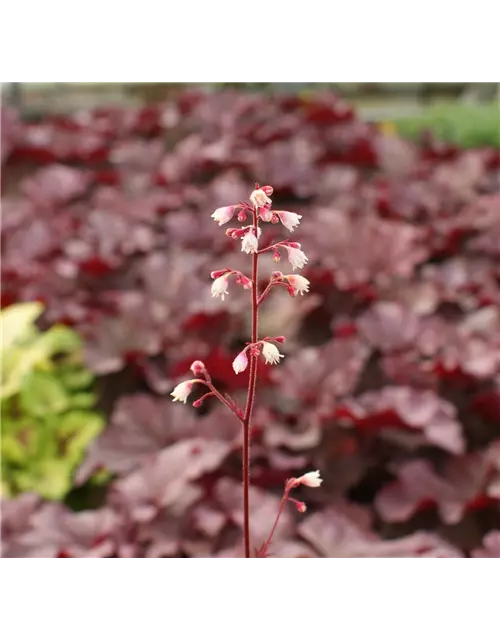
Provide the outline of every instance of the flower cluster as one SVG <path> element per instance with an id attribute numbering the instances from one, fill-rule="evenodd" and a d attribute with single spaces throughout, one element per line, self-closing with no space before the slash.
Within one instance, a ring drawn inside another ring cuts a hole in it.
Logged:
<path id="1" fill-rule="evenodd" d="M 234 400 L 219 393 L 213 385 L 205 365 L 198 360 L 190 367 L 194 374 L 202 377 L 179 383 L 172 392 L 173 400 L 185 403 L 195 384 L 199 383 L 208 387 L 209 392 L 192 403 L 198 408 L 206 397 L 215 396 L 225 404 L 242 421 L 244 434 L 243 455 L 244 513 L 245 522 L 244 529 L 245 555 L 250 558 L 249 473 L 249 435 L 257 375 L 256 361 L 261 354 L 266 364 L 277 365 L 284 356 L 275 345 L 285 342 L 285 336 L 257 338 L 258 307 L 276 286 L 284 286 L 292 298 L 308 292 L 310 283 L 306 277 L 294 274 L 285 275 L 280 272 L 273 272 L 267 286 L 260 296 L 258 292 L 258 259 L 261 254 L 272 252 L 272 261 L 277 262 L 281 259 L 280 250 L 285 250 L 293 270 L 304 268 L 308 260 L 299 243 L 283 240 L 263 248 L 258 247 L 262 232 L 260 223 L 282 224 L 290 233 L 300 224 L 302 216 L 288 211 L 272 210 L 273 187 L 256 184 L 248 201 L 215 209 L 211 217 L 221 226 L 227 224 L 236 215 L 239 222 L 245 222 L 249 213 L 252 217 L 252 224 L 227 229 L 226 236 L 232 239 L 241 241 L 241 251 L 252 256 L 252 277 L 246 276 L 241 271 L 227 268 L 211 272 L 213 281 L 211 289 L 212 297 L 220 297 L 222 301 L 228 293 L 229 281 L 233 275 L 237 284 L 252 292 L 252 339 L 235 358 L 232 364 L 235 374 L 240 374 L 250 368 L 248 394 L 245 410 L 241 411 Z M 291 489 L 302 484 L 312 487 L 318 487 L 322 481 L 317 470 L 289 481 L 274 526 L 268 539 L 262 548 L 267 551 L 284 504 L 288 499 L 294 502 L 299 512 L 305 512 L 306 504 L 287 497 Z"/>

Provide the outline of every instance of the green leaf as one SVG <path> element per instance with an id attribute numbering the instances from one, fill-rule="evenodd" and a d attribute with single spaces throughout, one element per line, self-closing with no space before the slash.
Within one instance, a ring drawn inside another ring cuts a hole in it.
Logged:
<path id="1" fill-rule="evenodd" d="M 0 494 L 3 499 L 8 499 L 12 497 L 14 497 L 15 493 L 10 485 L 7 481 L 2 474 L 2 477 L 0 485 Z"/>
<path id="2" fill-rule="evenodd" d="M 21 347 L 12 347 L 2 353 L 2 361 L 1 365 L 2 381 L 1 395 L 2 399 L 11 397 L 19 392 L 23 379 L 33 368 L 35 364 L 40 358 L 40 354 L 34 349 L 25 349 Z"/>
<path id="3" fill-rule="evenodd" d="M 36 318 L 43 310 L 43 306 L 39 303 L 28 303 L 19 305 L 13 305 L 2 312 L 2 358 L 1 367 L 2 381 L 1 398 L 8 398 L 18 393 L 26 376 L 34 369 L 49 371 L 55 367 L 51 357 L 57 354 L 67 354 L 66 360 L 72 360 L 80 366 L 82 342 L 80 337 L 74 330 L 62 325 L 57 325 L 42 333 L 38 332 L 33 323 Z"/>
<path id="4" fill-rule="evenodd" d="M 12 305 L 3 310 L 0 315 L 1 319 L 1 331 L 2 337 L 1 342 L 2 352 L 30 336 L 34 333 L 34 323 L 44 310 L 44 306 L 39 302 L 32 302 Z"/>
<path id="5" fill-rule="evenodd" d="M 104 419 L 98 414 L 93 412 L 75 409 L 68 412 L 62 418 L 58 430 L 58 435 L 65 448 L 65 456 L 75 464 L 79 463 L 84 452 L 88 445 L 97 437 L 104 427 Z"/>
<path id="6" fill-rule="evenodd" d="M 83 409 L 92 408 L 95 404 L 95 394 L 91 392 L 83 392 L 79 393 L 71 394 L 71 404 L 72 408 L 78 409 L 79 408 Z"/>
<path id="7" fill-rule="evenodd" d="M 53 368 L 53 364 L 50 360 L 50 343 L 46 343 L 43 339 L 43 336 L 33 336 L 31 343 L 21 346 L 11 347 L 2 354 L 2 361 L 1 365 L 2 375 L 2 382 L 1 397 L 6 398 L 11 397 L 18 393 L 23 383 L 24 378 L 37 367 L 46 370 Z"/>
<path id="8" fill-rule="evenodd" d="M 71 488 L 72 483 L 71 479 L 72 471 L 72 466 L 67 459 L 51 459 L 40 461 L 29 478 L 26 478 L 26 483 L 22 490 L 26 491 L 31 490 L 50 500 L 61 500 Z"/>
<path id="9" fill-rule="evenodd" d="M 419 135 L 426 129 L 431 129 L 438 138 L 466 148 L 471 147 L 490 146 L 500 148 L 499 107 L 497 101 L 490 103 L 476 105 L 458 104 L 437 104 L 426 109 L 416 116 L 402 119 L 396 121 L 397 129 L 403 136 L 413 138 Z"/>
<path id="10" fill-rule="evenodd" d="M 70 405 L 70 399 L 67 392 L 59 380 L 52 375 L 45 372 L 33 371 L 24 378 L 20 394 L 20 401 L 22 409 L 30 415 L 42 417 L 48 414 L 60 413 L 66 410 Z"/>
<path id="11" fill-rule="evenodd" d="M 58 372 L 66 388 L 73 390 L 83 389 L 88 387 L 92 384 L 94 377 L 90 371 L 82 367 L 77 368 L 71 367 L 61 368 Z"/>
<path id="12" fill-rule="evenodd" d="M 46 351 L 50 356 L 60 353 L 70 353 L 81 350 L 82 342 L 80 336 L 73 330 L 63 325 L 56 325 L 52 327 L 41 336 L 41 340 Z"/>
<path id="13" fill-rule="evenodd" d="M 21 465 L 26 463 L 27 457 L 27 450 L 25 445 L 13 434 L 2 433 L 1 444 L 2 468 L 3 468 L 9 464 L 14 464 Z"/>
<path id="14" fill-rule="evenodd" d="M 2 416 L 2 439 L 1 437 L 2 451 L 5 444 L 7 457 L 9 451 L 14 457 L 21 456 L 26 464 L 31 455 L 36 454 L 37 444 L 37 432 L 39 428 L 38 420 L 27 416 L 22 416 L 18 418 L 14 419 Z M 2 457 L 2 464 L 7 458 Z M 11 438 L 15 443 L 10 443 Z"/>

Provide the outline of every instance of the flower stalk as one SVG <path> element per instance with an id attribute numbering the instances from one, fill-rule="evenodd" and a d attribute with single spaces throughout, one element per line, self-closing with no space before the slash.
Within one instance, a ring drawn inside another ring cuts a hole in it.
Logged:
<path id="1" fill-rule="evenodd" d="M 274 190 L 269 186 L 260 187 L 257 183 L 248 201 L 218 208 L 211 217 L 221 226 L 232 220 L 235 215 L 239 222 L 244 223 L 249 213 L 253 224 L 238 228 L 227 229 L 226 234 L 231 239 L 241 241 L 241 251 L 251 255 L 252 272 L 250 277 L 229 268 L 212 271 L 212 296 L 224 299 L 229 293 L 230 277 L 235 276 L 234 281 L 244 289 L 251 290 L 251 341 L 236 357 L 232 363 L 236 375 L 249 368 L 249 379 L 245 407 L 242 411 L 229 396 L 221 394 L 214 386 L 205 365 L 200 361 L 195 361 L 190 369 L 196 378 L 178 384 L 171 394 L 174 400 L 185 403 L 195 384 L 204 384 L 209 391 L 192 404 L 196 407 L 200 407 L 205 398 L 214 396 L 232 411 L 242 423 L 242 440 L 243 530 L 245 558 L 250 558 L 251 549 L 250 528 L 250 436 L 257 381 L 258 360 L 261 355 L 268 365 L 277 365 L 283 357 L 274 343 L 285 343 L 285 336 L 258 338 L 258 307 L 274 287 L 284 287 L 292 297 L 309 292 L 309 280 L 296 274 L 286 276 L 279 272 L 273 272 L 268 284 L 260 296 L 258 291 L 259 273 L 259 257 L 266 252 L 272 252 L 272 259 L 276 262 L 280 260 L 279 249 L 285 249 L 294 271 L 303 267 L 308 260 L 299 243 L 284 240 L 259 250 L 259 239 L 262 233 L 260 222 L 275 224 L 281 223 L 291 233 L 300 223 L 301 215 L 285 211 L 273 211 L 271 196 Z M 320 486 L 319 472 L 310 472 L 299 478 L 293 478 L 287 482 L 277 516 L 268 538 L 261 548 L 264 557 L 270 544 L 285 504 L 288 500 L 294 503 L 298 511 L 302 513 L 307 509 L 305 504 L 289 497 L 290 491 L 300 484 Z"/>

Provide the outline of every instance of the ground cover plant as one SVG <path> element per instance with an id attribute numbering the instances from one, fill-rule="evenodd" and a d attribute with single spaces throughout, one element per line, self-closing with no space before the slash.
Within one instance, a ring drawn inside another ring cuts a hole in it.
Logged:
<path id="1" fill-rule="evenodd" d="M 300 274 L 309 281 L 309 294 L 291 297 L 283 288 L 261 305 L 259 336 L 286 336 L 279 367 L 258 360 L 258 388 L 251 426 L 250 539 L 265 542 L 278 511 L 285 481 L 319 468 L 323 482 L 320 488 L 296 487 L 293 495 L 308 511 L 284 510 L 266 555 L 285 557 L 494 557 L 499 555 L 500 517 L 500 160 L 496 148 L 462 149 L 427 136 L 411 143 L 361 121 L 350 106 L 334 95 L 280 96 L 185 91 L 166 104 L 134 110 L 110 107 L 24 123 L 14 111 L 2 110 L 2 308 L 36 300 L 45 306 L 37 325 L 42 334 L 55 325 L 70 327 L 82 341 L 86 366 L 97 381 L 98 404 L 90 409 L 104 416 L 106 427 L 92 438 L 64 496 L 47 496 L 35 485 L 10 496 L 2 491 L 2 555 L 18 557 L 226 557 L 243 555 L 242 434 L 237 419 L 212 396 L 197 407 L 172 402 L 171 394 L 197 359 L 203 362 L 217 388 L 244 407 L 249 381 L 249 368 L 235 376 L 232 363 L 252 336 L 247 290 L 234 285 L 225 301 L 212 296 L 210 272 L 226 266 L 245 273 L 249 259 L 209 216 L 222 205 L 245 201 L 256 183 L 273 185 L 273 209 L 301 214 L 300 241 L 309 257 Z M 258 288 L 261 293 L 280 264 L 261 260 Z M 265 247 L 282 239 L 282 225 L 268 224 L 259 239 Z M 188 400 L 195 403 L 204 393 L 194 387 Z"/>

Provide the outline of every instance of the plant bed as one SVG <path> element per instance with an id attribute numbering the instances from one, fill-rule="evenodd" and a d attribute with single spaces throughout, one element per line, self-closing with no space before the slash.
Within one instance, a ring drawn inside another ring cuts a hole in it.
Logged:
<path id="1" fill-rule="evenodd" d="M 237 424 L 210 400 L 200 408 L 173 405 L 167 397 L 196 358 L 204 361 L 218 387 L 241 399 L 247 387 L 245 372 L 233 377 L 231 363 L 247 341 L 249 320 L 241 291 L 233 290 L 223 305 L 211 295 L 209 274 L 215 263 L 224 266 L 233 247 L 209 217 L 217 207 L 244 199 L 255 182 L 273 184 L 275 208 L 301 213 L 301 240 L 308 249 L 309 296 L 291 301 L 285 291 L 263 304 L 259 328 L 263 335 L 278 335 L 276 328 L 286 326 L 285 357 L 278 370 L 262 369 L 252 430 L 252 517 L 258 537 L 276 509 L 286 478 L 319 468 L 324 479 L 321 490 L 300 489 L 310 513 L 286 515 L 271 550 L 277 556 L 436 556 L 493 555 L 500 524 L 500 388 L 499 153 L 489 146 L 468 150 L 429 138 L 418 142 L 404 141 L 360 120 L 351 105 L 328 93 L 300 97 L 185 91 L 169 102 L 140 109 L 102 108 L 25 124 L 12 112 L 2 111 L 2 306 L 41 300 L 45 306 L 41 329 L 59 323 L 74 329 L 83 341 L 86 364 L 98 379 L 99 404 L 108 426 L 91 444 L 62 501 L 48 501 L 33 492 L 2 500 L 2 554 L 9 556 L 187 557 L 240 555 L 240 481 L 241 437 Z M 262 260 L 262 283 L 278 265 Z M 86 500 L 84 490 L 98 486 L 100 501 Z M 264 240 L 274 240 L 272 226 Z"/>

